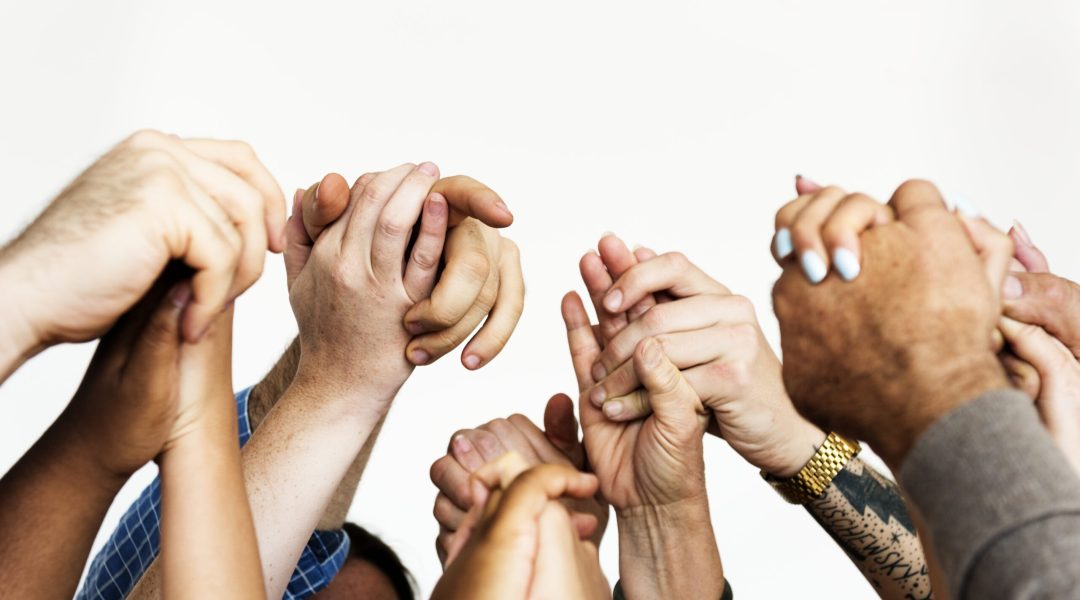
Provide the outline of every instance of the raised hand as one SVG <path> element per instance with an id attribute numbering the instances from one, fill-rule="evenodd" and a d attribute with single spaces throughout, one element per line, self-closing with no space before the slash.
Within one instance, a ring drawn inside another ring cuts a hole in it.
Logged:
<path id="1" fill-rule="evenodd" d="M 783 387 L 780 363 L 764 338 L 750 302 L 744 297 L 736 296 L 677 252 L 651 257 L 639 250 L 644 259 L 639 263 L 618 239 L 608 235 L 601 242 L 601 257 L 616 282 L 608 284 L 583 265 L 582 274 L 591 295 L 600 318 L 600 332 L 611 336 L 592 368 L 593 377 L 601 378 L 584 396 L 611 420 L 628 422 L 650 413 L 649 392 L 641 386 L 632 359 L 634 350 L 645 338 L 655 338 L 701 399 L 718 425 L 716 433 L 753 465 L 780 477 L 794 475 L 809 459 L 826 435 L 797 414 Z M 622 323 L 612 326 L 613 318 L 626 314 Z"/>
<path id="2" fill-rule="evenodd" d="M 633 364 L 639 380 L 648 392 L 653 413 L 641 421 L 613 422 L 583 396 L 595 385 L 591 371 L 602 349 L 579 297 L 573 292 L 563 298 L 562 313 L 566 324 L 570 354 L 582 396 L 579 406 L 584 443 L 591 467 L 599 479 L 601 495 L 615 508 L 619 524 L 621 577 L 627 597 L 719 597 L 724 586 L 718 550 L 713 537 L 705 489 L 702 438 L 710 415 L 690 386 L 653 338 L 644 339 L 634 351 Z M 687 571 L 694 571 L 695 577 L 680 576 Z"/>
<path id="3" fill-rule="evenodd" d="M 894 468 L 922 431 L 942 415 L 984 391 L 1007 386 L 1002 368 L 994 356 L 994 330 L 1001 313 L 1001 285 L 1014 249 L 1005 235 L 986 235 L 982 259 L 962 223 L 948 211 L 936 189 L 928 183 L 915 181 L 902 184 L 889 203 L 898 220 L 871 228 L 860 237 L 862 269 L 857 281 L 843 282 L 814 276 L 813 268 L 800 275 L 790 262 L 774 289 L 774 306 L 781 325 L 785 384 L 800 412 L 820 427 L 868 442 Z"/>
<path id="4" fill-rule="evenodd" d="M 0 350 L 0 377 L 5 377 L 17 364 L 43 348 L 56 343 L 85 341 L 100 336 L 143 297 L 171 260 L 181 261 L 193 270 L 192 297 L 183 316 L 182 331 L 187 341 L 197 340 L 220 311 L 260 276 L 266 250 L 280 251 L 283 247 L 284 202 L 279 187 L 246 143 L 181 138 L 142 130 L 116 146 L 72 182 L 20 236 L 10 243 L 0 255 L 0 280 L 20 282 L 5 287 L 13 292 L 5 298 L 9 331 Z"/>
<path id="5" fill-rule="evenodd" d="M 421 246 L 413 248 L 413 261 L 431 270 L 439 269 L 438 281 L 430 296 L 412 306 L 403 321 L 414 337 L 406 352 L 408 360 L 417 365 L 429 364 L 460 345 L 480 323 L 484 324 L 462 351 L 462 362 L 468 369 L 476 369 L 490 362 L 506 344 L 520 317 L 524 298 L 524 287 L 518 250 L 514 242 L 500 236 L 495 228 L 507 227 L 512 221 L 512 216 L 499 196 L 487 186 L 467 176 L 453 176 L 436 181 L 431 188 L 432 195 L 445 201 L 450 208 L 449 221 L 450 226 L 443 254 Z M 297 192 L 294 200 L 304 226 L 304 235 L 294 235 L 286 265 L 291 280 L 306 260 L 314 240 L 344 213 L 350 197 L 349 189 L 341 175 L 329 174 L 318 184 Z M 355 197 L 378 173 L 368 173 L 358 179 L 350 192 Z"/>
<path id="6" fill-rule="evenodd" d="M 558 500 L 565 497 L 586 498 L 596 493 L 596 478 L 565 465 L 544 464 L 530 468 L 518 454 L 510 453 L 476 471 L 469 482 L 477 502 L 463 522 L 463 529 L 451 548 L 446 572 L 435 588 L 431 598 L 442 600 L 456 599 L 609 598 L 610 592 L 599 566 L 596 547 L 590 542 L 580 540 L 569 514 Z"/>
<path id="7" fill-rule="evenodd" d="M 431 480 L 439 490 L 434 504 L 434 514 L 441 527 L 435 546 L 444 565 L 448 550 L 454 545 L 457 532 L 473 502 L 469 488 L 471 474 L 512 451 L 522 458 L 528 467 L 543 464 L 566 465 L 580 470 L 586 467 L 585 453 L 579 439 L 572 401 L 566 395 L 558 394 L 549 400 L 545 414 L 545 432 L 518 413 L 505 419 L 496 419 L 474 429 L 460 430 L 453 435 L 446 455 L 438 459 L 431 467 Z M 589 531 L 591 541 L 598 547 L 603 536 L 609 515 L 609 505 L 597 496 L 585 499 L 563 498 L 563 502 L 581 531 Z"/>

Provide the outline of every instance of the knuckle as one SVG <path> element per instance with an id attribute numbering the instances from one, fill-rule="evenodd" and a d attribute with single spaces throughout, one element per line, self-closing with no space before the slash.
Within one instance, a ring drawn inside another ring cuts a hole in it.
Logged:
<path id="1" fill-rule="evenodd" d="M 470 251 L 460 257 L 460 266 L 463 273 L 472 281 L 486 281 L 490 272 L 490 263 L 487 256 L 483 253 L 478 251 Z"/>
<path id="2" fill-rule="evenodd" d="M 424 270 L 429 270 L 434 269 L 437 265 L 440 257 L 429 249 L 416 246 L 413 251 L 412 258 L 413 263 Z"/>
<path id="3" fill-rule="evenodd" d="M 669 252 L 664 255 L 669 267 L 681 271 L 688 269 L 691 264 L 687 256 L 681 252 L 673 251 L 674 252 Z"/>
<path id="4" fill-rule="evenodd" d="M 745 320 L 756 320 L 755 309 L 753 303 L 748 297 L 741 295 L 731 295 L 727 300 L 731 307 L 733 313 L 738 317 Z"/>
<path id="5" fill-rule="evenodd" d="M 792 243 L 796 248 L 805 249 L 815 246 L 821 238 L 821 231 L 819 223 L 809 222 L 804 219 L 799 219 L 796 223 L 792 224 L 790 228 Z"/>
<path id="6" fill-rule="evenodd" d="M 520 257 L 520 248 L 513 240 L 506 238 L 501 238 L 501 252 L 507 256 L 516 259 Z"/>
<path id="7" fill-rule="evenodd" d="M 393 191 L 385 181 L 376 177 L 374 178 L 365 185 L 360 195 L 362 202 L 380 202 L 387 197 Z"/>
<path id="8" fill-rule="evenodd" d="M 168 136 L 162 132 L 152 129 L 145 128 L 136 131 L 125 140 L 124 144 L 130 147 L 137 148 L 154 148 L 160 146 L 168 140 Z"/>
<path id="9" fill-rule="evenodd" d="M 909 179 L 901 184 L 897 189 L 894 195 L 898 197 L 905 197 L 911 195 L 925 195 L 930 194 L 936 196 L 940 196 L 938 189 L 932 182 L 924 179 Z"/>
<path id="10" fill-rule="evenodd" d="M 407 233 L 411 231 L 411 226 L 388 217 L 385 217 L 378 220 L 378 229 L 380 234 L 387 237 L 396 239 L 401 238 Z"/>
<path id="11" fill-rule="evenodd" d="M 664 305 L 656 305 L 651 308 L 642 316 L 640 320 L 647 330 L 657 332 L 664 331 L 664 327 L 668 319 Z"/>

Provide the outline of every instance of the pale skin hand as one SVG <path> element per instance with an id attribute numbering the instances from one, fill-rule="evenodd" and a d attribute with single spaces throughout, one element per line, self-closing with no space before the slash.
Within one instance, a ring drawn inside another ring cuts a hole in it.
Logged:
<path id="1" fill-rule="evenodd" d="M 36 597 L 46 590 L 58 597 L 73 597 L 82 567 L 101 522 L 114 497 L 133 472 L 157 455 L 167 440 L 177 414 L 176 394 L 181 314 L 191 292 L 184 282 L 167 293 L 169 281 L 163 281 L 137 308 L 125 315 L 101 341 L 81 386 L 62 415 L 36 444 L 0 481 L 0 533 L 5 541 L 0 550 L 0 579 L 7 593 L 20 597 Z M 41 544 L 43 537 L 56 543 Z"/>
<path id="2" fill-rule="evenodd" d="M 436 543 L 436 550 L 444 566 L 449 549 L 454 545 L 457 532 L 473 503 L 469 488 L 470 475 L 509 452 L 517 453 L 528 466 L 547 464 L 567 465 L 580 470 L 585 468 L 585 453 L 578 436 L 573 404 L 569 397 L 560 394 L 551 398 L 545 412 L 545 432 L 523 416 L 516 414 L 504 419 L 497 419 L 473 429 L 457 431 L 452 437 L 447 454 L 433 463 L 430 473 L 432 482 L 439 488 L 433 511 L 440 528 Z M 580 531 L 591 531 L 591 542 L 598 547 L 605 531 L 610 507 L 598 495 L 587 499 L 562 499 Z"/>
<path id="3" fill-rule="evenodd" d="M 431 598 L 441 600 L 457 599 L 610 598 L 610 591 L 600 569 L 596 547 L 590 542 L 581 540 L 560 498 L 588 498 L 597 492 L 596 478 L 565 465 L 544 464 L 530 468 L 518 454 L 511 453 L 476 470 L 469 483 L 476 503 L 464 520 L 462 530 L 451 549 L 446 572 L 435 588 Z"/>
<path id="4" fill-rule="evenodd" d="M 498 194 L 474 179 L 464 176 L 454 176 L 438 180 L 431 188 L 432 193 L 443 197 L 450 207 L 450 227 L 441 260 L 445 265 L 429 298 L 419 302 L 410 309 L 404 319 L 405 326 L 414 336 L 406 351 L 407 358 L 415 365 L 429 364 L 459 346 L 479 324 L 484 323 L 462 351 L 462 364 L 473 371 L 489 363 L 505 346 L 521 315 L 524 298 L 524 286 L 518 249 L 511 240 L 501 237 L 495 229 L 509 226 L 513 218 Z M 309 241 L 315 240 L 327 225 L 337 220 L 344 211 L 348 200 L 346 182 L 339 174 L 329 174 L 318 184 L 297 192 Z M 413 260 L 437 268 L 440 256 L 436 255 L 414 253 Z M 354 196 L 377 174 L 367 173 L 359 178 L 351 190 Z M 299 262 L 303 260 L 303 253 L 295 253 Z"/>
<path id="5" fill-rule="evenodd" d="M 657 340 L 649 338 L 640 343 L 634 353 L 634 368 L 649 394 L 653 413 L 643 420 L 624 423 L 609 421 L 600 410 L 584 398 L 578 403 L 584 440 L 591 467 L 599 478 L 601 494 L 617 511 L 620 540 L 620 575 L 627 597 L 719 597 L 723 589 L 723 572 L 711 525 L 705 489 L 702 438 L 710 415 L 690 386 L 664 354 Z M 564 297 L 562 307 L 571 357 L 582 396 L 595 385 L 591 370 L 602 348 L 579 297 L 572 292 Z"/>
<path id="6" fill-rule="evenodd" d="M 641 262 L 613 235 L 600 240 L 600 255 L 588 254 L 582 260 L 582 275 L 600 319 L 600 332 L 611 336 L 592 368 L 593 377 L 602 377 L 586 396 L 613 421 L 635 420 L 651 412 L 647 391 L 640 386 L 632 360 L 633 349 L 647 337 L 655 337 L 711 412 L 722 437 L 751 464 L 780 477 L 792 476 L 807 462 L 826 435 L 797 414 L 783 387 L 780 362 L 766 343 L 748 299 L 733 294 L 677 252 L 652 257 L 649 250 L 640 250 Z M 640 312 L 643 303 L 652 305 Z"/>
<path id="7" fill-rule="evenodd" d="M 262 557 L 267 597 L 279 598 L 283 593 L 300 553 L 350 467 L 386 413 L 397 390 L 412 370 L 403 353 L 411 337 L 401 324 L 407 308 L 430 292 L 436 272 L 407 259 L 408 233 L 423 211 L 419 236 L 414 245 L 439 254 L 448 214 L 443 198 L 428 192 L 438 175 L 434 164 L 406 165 L 381 173 L 355 195 L 344 216 L 323 231 L 291 283 L 290 296 L 300 329 L 301 358 L 289 389 L 266 417 L 242 452 L 243 469 Z M 289 223 L 289 253 L 305 234 L 301 215 L 295 212 Z M 156 578 L 158 566 L 154 564 L 143 579 Z"/>
<path id="8" fill-rule="evenodd" d="M 266 250 L 283 250 L 284 204 L 280 189 L 246 143 L 178 138 L 151 131 L 140 131 L 116 146 L 72 182 L 21 235 L 6 246 L 0 256 L 0 280 L 11 282 L 2 303 L 6 331 L 0 337 L 0 382 L 29 357 L 55 343 L 88 341 L 101 335 L 146 293 L 170 260 L 183 262 L 196 272 L 192 279 L 193 297 L 185 311 L 182 328 L 185 339 L 196 341 L 217 314 L 260 276 Z"/>

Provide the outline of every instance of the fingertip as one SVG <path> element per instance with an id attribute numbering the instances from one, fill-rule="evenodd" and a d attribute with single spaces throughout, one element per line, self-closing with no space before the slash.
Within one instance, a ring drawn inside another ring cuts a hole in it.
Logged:
<path id="1" fill-rule="evenodd" d="M 465 368 L 471 371 L 479 369 L 483 364 L 484 362 L 482 358 L 476 354 L 467 352 L 462 354 L 462 363 Z"/>

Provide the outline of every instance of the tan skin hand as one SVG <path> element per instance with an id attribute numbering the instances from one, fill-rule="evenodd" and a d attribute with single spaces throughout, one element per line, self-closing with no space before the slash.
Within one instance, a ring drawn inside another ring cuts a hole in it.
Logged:
<path id="1" fill-rule="evenodd" d="M 517 245 L 497 233 L 496 228 L 507 227 L 512 221 L 512 216 L 499 196 L 487 186 L 467 176 L 453 176 L 438 180 L 431 186 L 431 193 L 444 199 L 450 208 L 450 228 L 442 255 L 413 255 L 414 260 L 441 269 L 437 283 L 429 298 L 414 304 L 405 316 L 404 324 L 413 336 L 406 351 L 407 359 L 415 365 L 429 364 L 446 354 L 465 341 L 479 325 L 483 324 L 463 350 L 462 363 L 471 370 L 487 364 L 502 350 L 516 326 L 523 308 L 524 285 Z M 308 240 L 316 240 L 325 227 L 337 220 L 346 209 L 350 196 L 354 197 L 378 174 L 370 172 L 360 177 L 350 190 L 341 175 L 331 174 L 306 190 L 297 190 L 295 202 L 299 203 Z M 300 252 L 285 261 L 291 272 L 307 258 Z"/>
<path id="2" fill-rule="evenodd" d="M 914 181 L 902 184 L 889 203 L 898 220 L 869 229 L 860 237 L 862 272 L 854 282 L 843 282 L 833 276 L 814 286 L 794 263 L 788 263 L 774 290 L 774 306 L 781 325 L 785 384 L 800 412 L 820 427 L 868 442 L 895 469 L 918 435 L 946 412 L 988 390 L 1006 386 L 1003 370 L 993 355 L 992 340 L 1000 309 L 1000 291 L 1008 261 L 983 261 L 963 226 L 946 208 L 936 189 L 926 182 Z M 988 238 L 993 255 L 1011 257 L 1013 247 L 1006 237 Z M 1000 271 L 988 277 L 989 268 Z M 882 422 L 893 424 L 888 428 L 879 427 Z"/>
<path id="3" fill-rule="evenodd" d="M 468 483 L 472 474 L 509 452 L 514 452 L 524 460 L 526 465 L 555 464 L 570 466 L 580 470 L 585 468 L 584 450 L 579 440 L 572 401 L 561 393 L 550 400 L 545 413 L 546 432 L 541 430 L 524 416 L 516 414 L 504 419 L 496 419 L 474 429 L 460 430 L 452 436 L 446 455 L 437 460 L 431 467 L 431 480 L 439 490 L 434 507 L 434 514 L 441 527 L 435 546 L 443 563 L 467 512 L 473 505 Z M 562 498 L 580 532 L 590 532 L 593 544 L 598 548 L 608 521 L 609 507 L 601 498 L 596 496 L 586 499 Z"/>
<path id="4" fill-rule="evenodd" d="M 608 585 L 601 571 L 595 546 L 580 539 L 571 523 L 569 513 L 557 500 L 564 497 L 586 498 L 596 493 L 597 483 L 594 476 L 581 473 L 566 465 L 541 465 L 530 468 L 520 456 L 510 453 L 472 474 L 470 485 L 478 502 L 470 511 L 463 525 L 464 530 L 452 549 L 446 573 L 436 586 L 431 598 L 442 600 L 456 599 L 597 598 L 610 597 Z"/>

